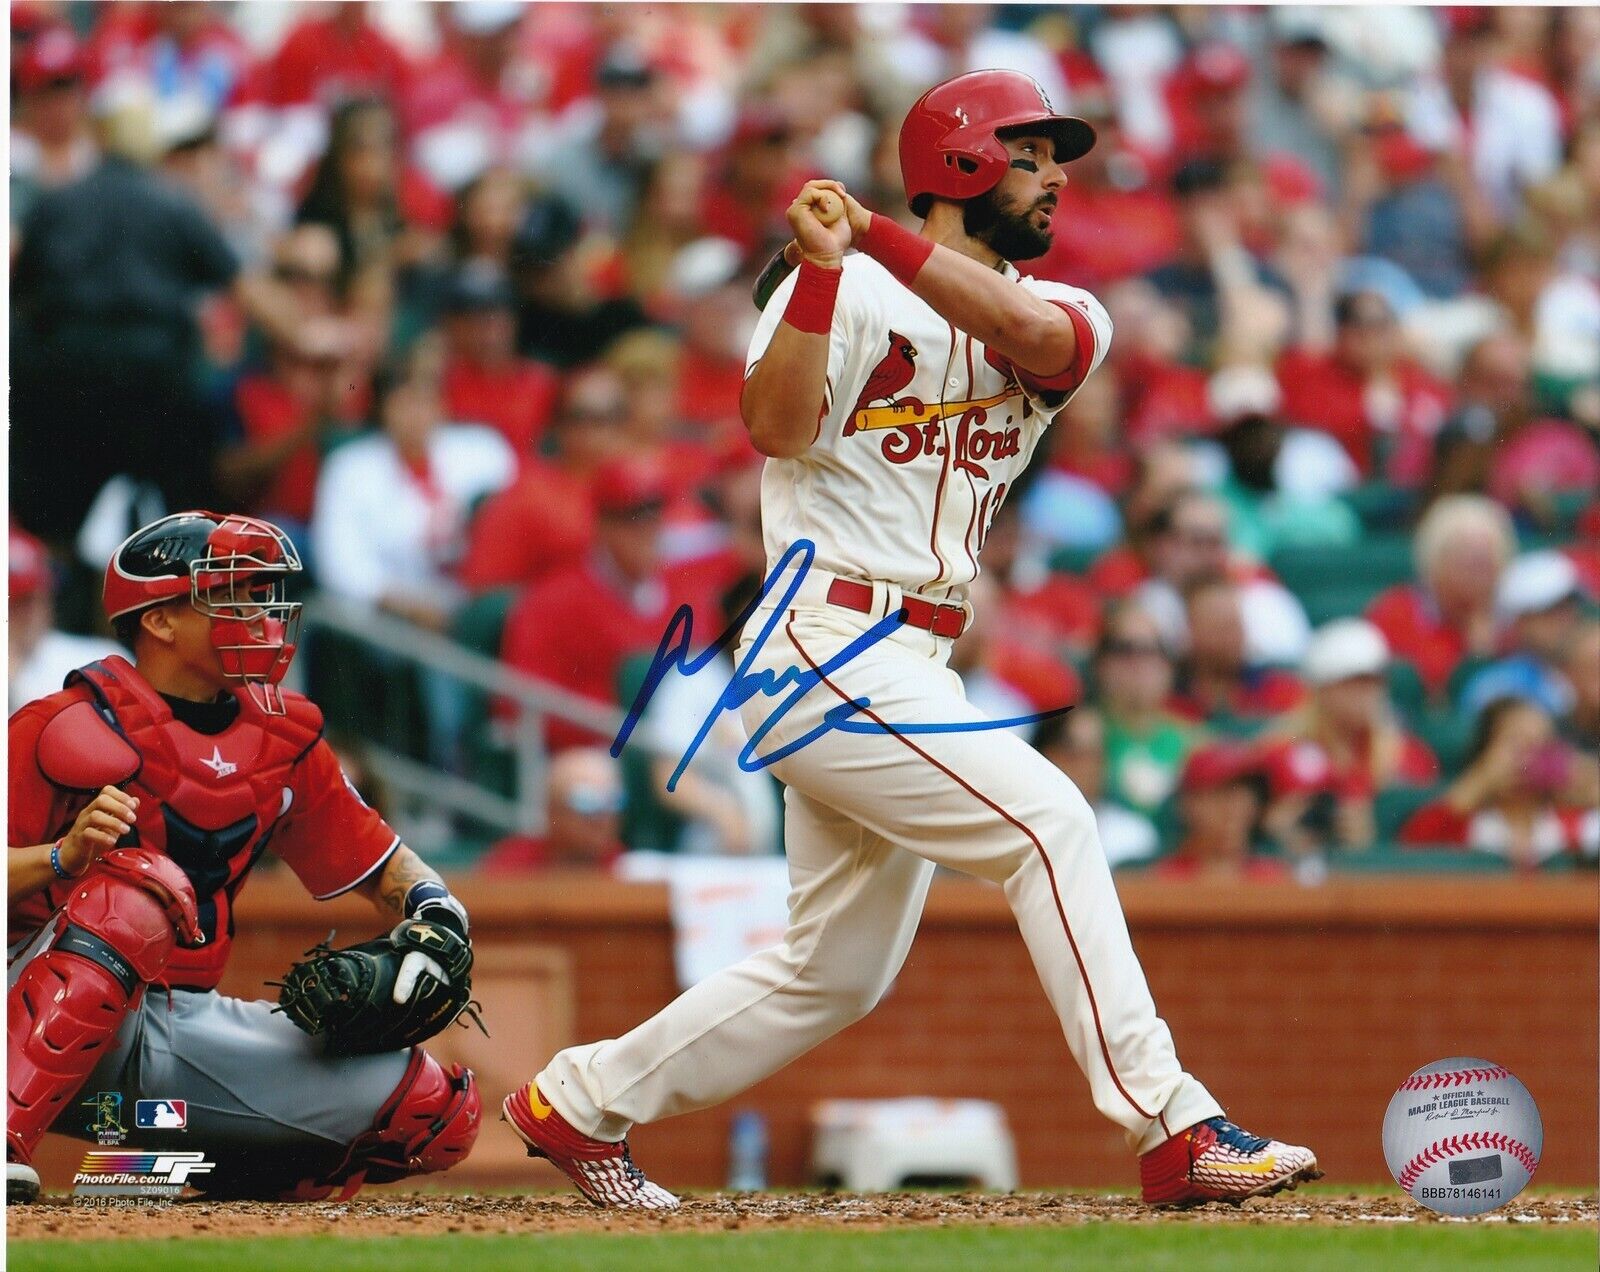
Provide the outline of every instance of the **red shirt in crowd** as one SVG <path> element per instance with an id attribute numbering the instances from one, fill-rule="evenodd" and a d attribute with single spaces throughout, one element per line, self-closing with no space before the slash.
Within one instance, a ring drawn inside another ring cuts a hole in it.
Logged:
<path id="1" fill-rule="evenodd" d="M 608 872 L 624 851 L 623 844 L 615 844 L 591 862 L 574 862 L 555 855 L 552 851 L 547 837 L 513 835 L 496 842 L 478 863 L 476 869 L 487 876 L 506 877 L 539 872 L 553 868 L 578 866 Z"/>
<path id="2" fill-rule="evenodd" d="M 592 556 L 557 570 L 527 589 L 510 610 L 503 638 L 502 657 L 507 664 L 606 706 L 617 707 L 620 670 L 631 656 L 655 651 L 677 606 L 687 600 L 696 607 L 696 640 L 715 636 L 715 614 L 702 595 L 697 595 L 681 571 L 664 571 L 657 579 L 637 589 L 637 600 L 626 597 L 624 586 Z M 577 745 L 609 744 L 610 738 L 553 717 L 548 723 L 547 738 L 552 750 Z"/>
<path id="3" fill-rule="evenodd" d="M 1132 482 L 1137 470 L 1132 454 L 1120 450 L 1106 449 L 1084 455 L 1053 455 L 1050 462 L 1052 469 L 1090 482 L 1115 499 L 1120 497 Z"/>
<path id="4" fill-rule="evenodd" d="M 519 58 L 508 72 L 493 83 L 483 80 L 457 51 L 446 47 L 432 60 L 414 68 L 408 80 L 400 114 L 409 137 L 437 126 L 468 121 L 485 132 L 496 162 L 510 161 L 515 141 L 542 105 L 545 83 L 537 67 Z"/>
<path id="5" fill-rule="evenodd" d="M 1400 830 L 1399 841 L 1405 847 L 1449 847 L 1480 851 L 1513 860 L 1512 832 L 1504 815 L 1492 807 L 1464 813 L 1441 800 L 1425 806 L 1412 815 Z M 1595 852 L 1596 822 L 1600 815 L 1592 810 L 1549 808 L 1537 812 L 1527 840 L 1526 857 L 1512 863 L 1530 867 L 1555 858 Z"/>
<path id="6" fill-rule="evenodd" d="M 1070 232 L 1056 234 L 1051 247 L 1040 259 L 1029 263 L 1029 273 L 1040 278 L 1057 280 L 1094 290 L 1125 278 L 1140 276 L 1176 255 L 1182 233 L 1173 198 L 1166 192 L 1151 188 L 1128 191 L 1106 188 L 1091 189 L 1069 183 L 1059 192 L 1055 224 L 1070 228 Z"/>
<path id="7" fill-rule="evenodd" d="M 1530 494 L 1542 498 L 1556 492 L 1600 490 L 1600 455 L 1580 427 L 1562 420 L 1544 419 L 1531 422 L 1497 447 L 1488 479 L 1488 494 L 1508 507 L 1517 508 Z"/>
<path id="8" fill-rule="evenodd" d="M 1126 543 L 1108 549 L 1093 562 L 1085 573 L 1085 579 L 1098 595 L 1109 600 L 1128 596 L 1151 576 L 1150 569 L 1142 558 Z M 1227 564 L 1227 578 L 1240 585 L 1260 580 L 1277 581 L 1274 572 L 1263 563 L 1234 556 Z"/>
<path id="9" fill-rule="evenodd" d="M 1440 779 L 1441 774 L 1439 762 L 1430 747 L 1419 738 L 1408 732 L 1403 732 L 1400 741 L 1400 753 L 1388 781 L 1389 786 L 1427 787 Z M 1339 799 L 1357 799 L 1370 797 L 1376 793 L 1369 758 L 1363 754 L 1342 767 L 1335 765 L 1330 757 L 1330 782 Z"/>
<path id="10" fill-rule="evenodd" d="M 1578 572 L 1584 589 L 1590 596 L 1600 596 L 1600 543 L 1578 543 L 1561 550 L 1572 561 Z"/>
<path id="11" fill-rule="evenodd" d="M 251 375 L 240 381 L 235 391 L 235 404 L 245 436 L 252 444 L 267 444 L 304 426 L 310 408 L 280 382 L 268 375 Z M 267 514 L 279 514 L 304 522 L 310 519 L 320 461 L 317 445 L 309 440 L 289 457 L 255 506 Z"/>
<path id="12" fill-rule="evenodd" d="M 1371 418 L 1369 386 L 1363 374 L 1330 355 L 1290 349 L 1279 361 L 1277 373 L 1283 396 L 1280 412 L 1285 420 L 1324 431 L 1338 441 L 1364 476 L 1374 476 L 1377 466 L 1373 437 L 1379 433 Z M 1450 390 L 1413 363 L 1403 362 L 1396 369 L 1395 378 L 1400 400 L 1399 418 L 1392 434 L 1393 450 L 1385 475 L 1401 484 L 1416 485 L 1427 476 L 1434 438 L 1450 407 Z"/>
<path id="13" fill-rule="evenodd" d="M 793 196 L 792 192 L 804 183 L 808 175 L 798 169 L 774 185 L 771 198 L 766 207 L 754 208 L 735 196 L 719 178 L 720 174 L 714 166 L 701 192 L 699 210 L 700 228 L 705 235 L 731 240 L 749 257 L 769 241 L 778 240 L 787 232 L 786 210 Z"/>
<path id="14" fill-rule="evenodd" d="M 235 406 L 245 439 L 251 444 L 265 445 L 308 425 L 311 407 L 277 378 L 264 372 L 245 376 L 235 388 Z M 316 439 L 309 439 L 292 453 L 266 490 L 253 504 L 266 515 L 279 514 L 305 523 L 310 521 L 322 452 Z M 340 418 L 348 422 L 358 421 L 366 407 L 365 390 L 350 395 L 340 408 Z"/>
<path id="15" fill-rule="evenodd" d="M 685 423 L 709 425 L 740 421 L 740 401 L 745 375 L 743 358 L 716 358 L 686 346 L 681 357 L 677 414 Z"/>
<path id="16" fill-rule="evenodd" d="M 1038 711 L 1051 711 L 1078 704 L 1084 699 L 1082 683 L 1071 663 L 1023 641 L 1001 637 L 993 642 L 986 651 L 985 662 L 989 670 L 1000 680 L 1027 699 L 1031 707 Z"/>
<path id="17" fill-rule="evenodd" d="M 545 107 L 552 116 L 560 116 L 573 104 L 594 97 L 597 70 L 605 55 L 610 36 L 603 26 L 591 20 L 581 6 L 530 5 L 530 14 L 521 27 L 519 56 L 530 65 L 537 66 L 546 79 Z"/>
<path id="18" fill-rule="evenodd" d="M 1382 631 L 1394 657 L 1412 662 L 1430 695 L 1438 696 L 1443 693 L 1453 672 L 1468 652 L 1464 634 L 1446 625 L 1433 602 L 1417 584 L 1398 584 L 1380 593 L 1369 605 L 1366 617 Z"/>
<path id="19" fill-rule="evenodd" d="M 218 915 L 227 917 L 201 947 L 176 949 L 167 969 L 172 985 L 213 988 L 222 976 L 232 945 L 231 904 L 257 859 L 263 835 L 270 835 L 271 850 L 288 865 L 314 897 L 325 900 L 349 890 L 370 876 L 399 843 L 398 835 L 353 791 L 327 741 L 320 738 L 292 768 L 282 814 L 274 824 L 261 828 L 237 845 L 227 861 L 194 863 L 214 872 L 211 892 L 196 896 L 203 909 L 209 901 Z M 72 704 L 94 700 L 88 688 L 80 683 L 25 705 L 9 722 L 8 846 L 15 848 L 53 842 L 67 831 L 88 798 L 68 793 L 46 780 L 34 758 L 45 725 Z M 63 900 L 54 886 L 24 899 L 9 908 L 9 925 L 14 935 L 39 928 Z M 178 736 L 191 738 L 199 756 L 227 746 L 230 730 L 215 736 L 177 727 Z M 160 807 L 150 807 L 148 797 L 138 810 L 141 822 L 162 816 Z"/>
<path id="20" fill-rule="evenodd" d="M 1099 639 L 1101 596 L 1090 582 L 1063 572 L 1050 572 L 1038 586 L 1030 590 L 1008 588 L 1004 595 L 999 630 L 1016 640 L 1043 649 L 1054 649 L 1064 644 L 1087 652 Z"/>
<path id="21" fill-rule="evenodd" d="M 1208 398 L 1208 375 L 1200 369 L 1166 361 L 1140 354 L 1132 354 L 1117 361 L 1116 368 L 1124 399 L 1124 428 L 1127 439 L 1139 445 L 1175 435 L 1183 436 L 1214 431 L 1214 422 Z"/>
<path id="22" fill-rule="evenodd" d="M 449 229 L 455 214 L 452 198 L 432 182 L 422 170 L 407 163 L 401 170 L 398 194 L 400 212 L 407 225 L 434 233 L 443 233 Z"/>
<path id="23" fill-rule="evenodd" d="M 1341 766 L 1319 741 L 1297 737 L 1267 738 L 1261 744 L 1275 793 L 1329 791 L 1340 801 L 1370 799 L 1380 787 L 1372 771 L 1370 735 Z M 1391 771 L 1382 777 L 1381 788 L 1429 786 L 1440 777 L 1439 763 L 1430 748 L 1416 736 L 1401 730 L 1399 748 Z"/>
<path id="24" fill-rule="evenodd" d="M 699 532 L 710 528 L 720 540 L 721 526 L 700 493 L 717 472 L 719 456 L 699 441 L 674 437 L 646 447 L 635 447 L 631 453 L 644 462 L 654 464 L 661 473 L 666 494 L 666 504 L 663 515 L 667 540 L 677 542 L 666 554 L 670 560 L 687 555 L 699 555 L 705 546 Z"/>
<path id="25" fill-rule="evenodd" d="M 220 90 L 221 100 L 211 104 L 222 106 L 252 73 L 251 50 L 217 9 L 184 44 L 179 45 L 162 25 L 161 4 L 110 4 L 95 6 L 96 23 L 85 45 L 92 82 L 98 85 L 120 70 L 136 71 L 155 84 L 169 84 L 175 80 L 211 91 Z"/>
<path id="26" fill-rule="evenodd" d="M 1277 668 L 1267 668 L 1257 671 L 1246 671 L 1233 685 L 1227 702 L 1220 707 L 1207 707 L 1181 687 L 1167 701 L 1168 710 L 1182 718 L 1195 723 L 1202 723 L 1220 710 L 1237 719 L 1264 719 L 1277 716 L 1298 706 L 1305 699 L 1305 687 L 1294 674 Z"/>
<path id="27" fill-rule="evenodd" d="M 1120 544 L 1108 549 L 1091 564 L 1084 577 L 1097 594 L 1105 599 L 1115 599 L 1127 596 L 1149 577 L 1149 567 L 1131 546 Z"/>
<path id="28" fill-rule="evenodd" d="M 401 50 L 367 19 L 365 6 L 349 6 L 362 15 L 360 21 L 353 26 L 330 15 L 305 17 L 291 29 L 275 54 L 258 69 L 251 95 L 270 107 L 284 107 L 317 104 L 327 107 L 347 98 L 374 96 L 397 99 L 404 91 L 410 65 Z"/>
<path id="29" fill-rule="evenodd" d="M 1591 501 L 1586 509 L 1579 515 L 1575 529 L 1576 541 L 1562 550 L 1575 565 L 1583 582 L 1584 590 L 1592 596 L 1600 596 L 1600 500 Z"/>
<path id="30" fill-rule="evenodd" d="M 521 474 L 511 485 L 488 498 L 471 524 L 466 552 L 457 572 L 459 581 L 472 591 L 531 584 L 561 567 L 577 563 L 589 552 L 594 537 L 594 516 L 588 482 L 537 458 L 527 461 Z"/>
<path id="31" fill-rule="evenodd" d="M 443 389 L 448 417 L 456 422 L 487 424 L 502 433 L 521 462 L 527 462 L 552 416 L 560 386 L 560 376 L 550 367 L 525 359 L 514 359 L 502 367 L 486 368 L 461 358 L 453 358 L 445 367 Z"/>

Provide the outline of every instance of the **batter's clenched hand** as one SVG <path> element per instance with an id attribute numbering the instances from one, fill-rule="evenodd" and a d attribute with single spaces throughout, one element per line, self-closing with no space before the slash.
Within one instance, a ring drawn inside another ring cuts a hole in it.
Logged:
<path id="1" fill-rule="evenodd" d="M 852 228 L 850 221 L 841 211 L 840 187 L 836 182 L 813 180 L 805 184 L 786 212 L 803 257 L 819 267 L 834 269 L 841 268 L 844 251 L 851 245 Z"/>
<path id="2" fill-rule="evenodd" d="M 871 219 L 874 214 L 851 195 L 842 183 L 828 179 L 817 179 L 808 184 L 833 192 L 840 200 L 843 206 L 844 219 L 848 221 L 851 231 L 851 242 L 859 246 L 862 239 L 866 236 Z"/>

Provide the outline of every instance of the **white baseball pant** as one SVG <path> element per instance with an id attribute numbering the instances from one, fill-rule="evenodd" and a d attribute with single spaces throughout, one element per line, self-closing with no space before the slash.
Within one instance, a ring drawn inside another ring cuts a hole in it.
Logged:
<path id="1" fill-rule="evenodd" d="M 536 1078 L 547 1100 L 579 1131 L 605 1140 L 620 1140 L 632 1126 L 720 1103 L 789 1063 L 872 1009 L 900 970 L 914 936 L 935 863 L 1002 884 L 1050 1001 L 1101 1112 L 1124 1129 L 1133 1150 L 1144 1153 L 1178 1131 L 1223 1112 L 1214 1098 L 1179 1065 L 1168 1026 L 1159 1018 L 1135 954 L 1088 804 L 1066 776 L 1024 741 L 1004 731 L 858 734 L 828 731 L 772 766 L 786 786 L 786 847 L 791 876 L 790 923 L 783 942 L 705 979 L 625 1036 L 561 1051 Z M 952 641 L 904 626 L 818 682 L 759 745 L 764 756 L 810 731 L 843 699 L 870 699 L 862 715 L 889 725 L 980 722 L 947 662 Z M 752 665 L 751 671 L 819 668 L 901 602 L 897 586 L 877 583 L 872 615 L 815 603 L 790 606 Z M 757 693 L 741 710 L 747 733 L 753 735 L 782 699 Z M 762 608 L 748 624 L 736 659 L 740 663 L 772 611 Z M 831 576 L 813 570 L 797 600 L 817 597 Z"/>

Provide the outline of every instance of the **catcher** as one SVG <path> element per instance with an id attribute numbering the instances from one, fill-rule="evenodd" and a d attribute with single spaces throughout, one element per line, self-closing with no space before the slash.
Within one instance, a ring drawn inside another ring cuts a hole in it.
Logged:
<path id="1" fill-rule="evenodd" d="M 138 1149 L 204 1149 L 215 1168 L 195 1181 L 211 1196 L 310 1201 L 453 1166 L 470 1152 L 480 1127 L 480 1093 L 469 1069 L 443 1066 L 417 1046 L 469 1010 L 471 958 L 466 909 L 351 787 L 325 739 L 319 709 L 279 685 L 294 653 L 300 606 L 286 599 L 287 581 L 302 567 L 292 544 L 275 525 L 253 518 L 192 511 L 163 518 L 130 536 L 105 571 L 104 608 L 136 662 L 113 657 L 72 672 L 62 690 L 21 709 L 10 721 L 7 1196 L 31 1201 L 40 1185 L 30 1159 L 46 1129 L 89 1138 L 79 1092 L 120 1091 L 126 1099 L 187 1100 L 187 1129 L 137 1132 Z M 269 845 L 319 901 L 355 890 L 372 901 L 389 933 L 344 951 L 321 946 L 286 975 L 278 1004 L 225 997 L 216 992 L 232 944 L 234 898 Z"/>

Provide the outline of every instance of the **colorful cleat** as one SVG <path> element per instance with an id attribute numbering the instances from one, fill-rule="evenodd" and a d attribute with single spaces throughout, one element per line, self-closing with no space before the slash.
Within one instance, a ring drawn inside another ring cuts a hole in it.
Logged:
<path id="1" fill-rule="evenodd" d="M 678 1208 L 679 1198 L 649 1181 L 633 1161 L 626 1141 L 610 1142 L 591 1138 L 574 1129 L 545 1099 L 532 1081 L 511 1094 L 503 1101 L 501 1120 L 508 1122 L 527 1147 L 529 1157 L 545 1157 L 566 1175 L 590 1202 L 601 1207 L 625 1209 L 670 1210 Z"/>
<path id="2" fill-rule="evenodd" d="M 1252 1135 L 1219 1116 L 1192 1126 L 1139 1158 L 1143 1200 L 1154 1207 L 1192 1207 L 1215 1201 L 1241 1204 L 1246 1198 L 1271 1195 L 1321 1176 L 1312 1150 Z"/>

